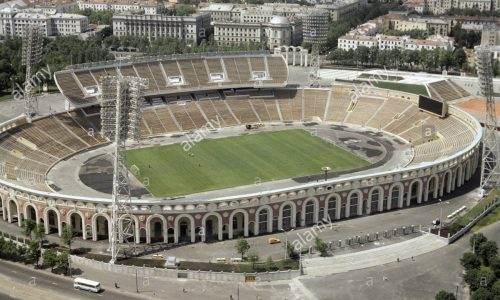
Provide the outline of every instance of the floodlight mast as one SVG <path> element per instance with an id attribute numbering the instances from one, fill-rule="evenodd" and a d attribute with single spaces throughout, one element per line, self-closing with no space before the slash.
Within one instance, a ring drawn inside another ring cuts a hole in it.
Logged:
<path id="1" fill-rule="evenodd" d="M 319 51 L 320 47 L 320 44 L 316 43 L 312 44 L 312 49 L 310 59 L 311 63 L 309 73 L 309 86 L 312 87 L 316 88 L 321 87 L 320 69 L 321 63 L 321 59 Z"/>
<path id="2" fill-rule="evenodd" d="M 24 112 L 28 123 L 31 123 L 33 116 L 37 114 L 38 109 L 37 100 L 34 94 L 34 89 L 32 77 L 33 70 L 40 61 L 41 59 L 43 39 L 41 33 L 41 28 L 36 25 L 27 25 L 24 29 L 22 43 L 22 64 L 26 66 L 24 89 Z"/>
<path id="3" fill-rule="evenodd" d="M 131 197 L 128 173 L 125 162 L 126 144 L 127 140 L 138 140 L 140 135 L 139 127 L 142 117 L 141 109 L 143 100 L 143 94 L 147 84 L 147 80 L 138 77 L 104 76 L 101 80 L 100 93 L 101 91 L 101 111 L 102 133 L 108 140 L 114 142 L 114 164 L 112 198 L 111 235 L 109 240 L 110 244 L 111 259 L 110 263 L 116 263 L 120 250 L 119 244 L 128 244 L 128 246 L 135 246 L 136 238 L 136 228 L 138 225 L 135 221 L 131 209 Z"/>
<path id="4" fill-rule="evenodd" d="M 481 177 L 480 187 L 484 193 L 499 187 L 500 179 L 500 169 L 498 163 L 500 152 L 498 137 L 496 132 L 497 126 L 495 103 L 493 96 L 493 79 L 492 56 L 489 46 L 479 46 L 475 48 L 476 64 L 481 94 L 486 98 L 486 115 L 483 138 L 482 139 L 482 154 Z"/>

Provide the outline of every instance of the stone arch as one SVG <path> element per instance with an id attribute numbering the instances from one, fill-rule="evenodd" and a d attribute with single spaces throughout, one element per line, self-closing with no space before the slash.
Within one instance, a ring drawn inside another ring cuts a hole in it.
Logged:
<path id="1" fill-rule="evenodd" d="M 61 220 L 60 212 L 54 207 L 46 207 L 44 211 L 44 217 L 45 223 L 44 221 L 45 229 L 45 234 L 50 234 L 51 227 L 57 226 L 57 231 L 59 236 L 61 236 L 62 228 L 62 218 Z M 51 213 L 54 213 L 55 215 L 56 220 L 51 219 L 53 218 Z"/>
<path id="2" fill-rule="evenodd" d="M 126 239 L 128 238 L 131 243 L 130 238 L 130 237 L 126 237 L 127 233 L 125 232 L 127 229 L 127 222 L 131 222 L 128 220 L 128 216 L 124 215 L 121 215 L 118 224 L 119 242 L 126 242 Z M 140 244 L 141 242 L 141 234 L 140 223 L 138 217 L 135 215 L 128 215 L 132 217 L 132 221 L 134 226 L 133 231 L 134 232 L 128 232 L 128 235 L 134 235 L 132 240 L 136 242 L 134 243 Z"/>
<path id="3" fill-rule="evenodd" d="M 77 234 L 81 234 L 83 240 L 87 240 L 87 234 L 85 226 L 85 217 L 83 213 L 77 210 L 71 210 L 66 214 L 67 218 L 67 224 L 72 227 L 73 231 Z M 81 219 L 72 218 L 73 215 L 77 215 Z"/>
<path id="4" fill-rule="evenodd" d="M 454 176 L 454 182 L 452 183 L 453 189 L 454 190 L 459 187 L 461 187 L 462 183 L 462 176 L 463 170 L 462 165 L 457 165 L 459 166 L 455 169 Z"/>
<path id="5" fill-rule="evenodd" d="M 5 222 L 7 219 L 7 213 L 6 204 L 4 203 L 4 199 L 0 194 L 0 212 L 2 213 L 2 217 Z"/>
<path id="6" fill-rule="evenodd" d="M 326 198 L 325 203 L 324 218 L 330 221 L 341 219 L 340 218 L 341 196 L 336 193 L 332 193 L 334 194 L 329 194 Z"/>
<path id="7" fill-rule="evenodd" d="M 318 222 L 319 207 L 319 203 L 318 199 L 314 197 L 310 197 L 305 200 L 302 205 L 302 214 L 301 216 L 302 222 L 301 226 L 311 225 L 319 223 Z"/>
<path id="8" fill-rule="evenodd" d="M 111 219 L 107 214 L 103 213 L 95 213 L 92 217 L 92 237 L 95 242 L 99 239 L 99 235 L 104 236 L 108 238 L 112 235 L 111 230 Z M 99 222 L 103 217 L 105 222 L 101 225 L 100 226 Z"/>
<path id="9" fill-rule="evenodd" d="M 355 216 L 359 216 L 362 215 L 363 204 L 363 195 L 362 191 L 358 189 L 355 189 L 350 191 L 347 197 L 347 209 L 346 216 L 347 218 Z M 353 196 L 357 194 L 357 197 Z M 355 203 L 353 202 L 356 201 Z"/>
<path id="10" fill-rule="evenodd" d="M 146 221 L 146 243 L 150 245 L 152 238 L 152 232 L 155 239 L 155 241 L 160 238 L 162 239 L 162 243 L 167 243 L 168 240 L 167 235 L 168 229 L 167 222 L 166 218 L 162 215 L 158 214 L 153 214 L 148 217 Z M 159 227 L 157 226 L 157 222 L 154 223 L 154 226 L 152 226 L 152 222 L 156 219 L 160 219 L 159 220 L 161 223 Z M 159 229 L 160 233 L 161 234 L 157 235 Z"/>
<path id="11" fill-rule="evenodd" d="M 469 180 L 470 179 L 472 175 L 471 168 L 471 164 L 470 159 L 468 159 L 465 164 L 465 169 L 464 182 Z"/>
<path id="12" fill-rule="evenodd" d="M 403 206 L 404 194 L 404 187 L 402 183 L 401 182 L 397 182 L 392 184 L 389 190 L 388 199 L 387 209 L 390 210 L 397 207 L 398 208 L 402 208 Z"/>
<path id="13" fill-rule="evenodd" d="M 211 212 L 206 214 L 205 214 L 202 219 L 202 225 L 204 229 L 204 233 L 201 238 L 203 242 L 207 241 L 207 236 L 210 235 L 209 237 L 210 239 L 213 234 L 214 228 L 215 227 L 212 222 L 214 221 L 209 219 L 211 218 L 209 217 L 215 217 L 217 221 L 217 227 L 216 225 L 217 235 L 217 239 L 222 241 L 223 237 L 223 224 L 222 217 L 219 213 L 215 212 Z M 207 226 L 209 225 L 206 223 L 211 223 L 211 226 Z"/>
<path id="14" fill-rule="evenodd" d="M 440 196 L 443 196 L 445 192 L 448 193 L 452 192 L 451 191 L 452 185 L 452 172 L 451 170 L 447 170 L 443 175 L 441 183 L 440 194 Z"/>
<path id="15" fill-rule="evenodd" d="M 239 227 L 240 229 L 238 218 L 236 218 L 236 226 L 234 226 L 233 219 L 235 217 L 239 214 L 243 214 L 243 236 L 248 237 L 249 233 L 249 216 L 247 211 L 243 209 L 237 209 L 233 211 L 232 211 L 229 218 L 228 238 L 233 240 L 235 228 L 237 231 Z"/>
<path id="16" fill-rule="evenodd" d="M 266 230 L 267 231 L 263 233 L 268 233 L 272 232 L 273 228 L 272 229 L 273 212 L 272 208 L 268 205 L 263 205 L 256 210 L 255 215 L 255 235 L 258 235 L 262 233 L 262 231 Z M 264 210 L 267 211 L 267 217 L 260 213 L 264 211 Z M 263 217 L 267 218 L 265 220 L 260 218 L 265 218 Z M 261 228 L 262 230 L 259 229 Z"/>
<path id="17" fill-rule="evenodd" d="M 382 187 L 380 186 L 375 186 L 369 191 L 368 198 L 368 204 L 366 210 L 368 215 L 369 214 L 370 214 L 383 211 L 383 206 L 384 192 Z"/>
<path id="18" fill-rule="evenodd" d="M 8 222 L 11 223 L 12 223 L 14 218 L 18 218 L 17 219 L 18 226 L 22 226 L 22 219 L 21 221 L 22 216 L 20 215 L 19 204 L 17 200 L 13 198 L 11 198 L 7 200 L 7 204 Z"/>
<path id="19" fill-rule="evenodd" d="M 424 195 L 424 200 L 426 203 L 429 199 L 429 194 L 432 193 L 432 198 L 435 199 L 438 197 L 439 180 L 437 175 L 432 175 L 432 176 L 428 178 L 426 186 L 426 191 Z"/>
<path id="20" fill-rule="evenodd" d="M 39 215 L 37 207 L 32 203 L 26 203 L 24 209 L 24 218 L 30 220 L 35 221 L 35 223 L 39 223 Z M 34 211 L 34 216 L 33 214 Z"/>
<path id="21" fill-rule="evenodd" d="M 279 214 L 278 225 L 279 229 L 284 229 L 295 228 L 296 222 L 296 206 L 294 202 L 290 201 L 286 201 L 281 204 L 281 205 L 279 209 Z M 290 216 L 288 216 L 288 208 L 285 212 L 285 207 L 288 207 L 286 206 L 290 206 Z M 286 217 L 286 222 L 285 220 Z"/>
<path id="22" fill-rule="evenodd" d="M 419 204 L 421 203 L 422 197 L 423 184 L 421 179 L 419 177 L 418 179 L 414 179 L 408 186 L 408 192 L 407 201 L 406 205 L 409 206 L 411 205 L 412 201 L 416 200 L 416 203 Z"/>
<path id="23" fill-rule="evenodd" d="M 181 239 L 181 235 L 185 235 L 187 239 L 189 237 L 191 242 L 194 243 L 196 238 L 195 233 L 195 222 L 194 217 L 188 214 L 180 214 L 175 218 L 174 225 L 174 242 L 178 244 L 180 237 Z M 180 223 L 183 219 L 187 219 L 190 221 L 189 222 L 186 228 L 182 227 L 181 229 L 180 225 L 185 226 Z M 189 229 L 189 233 L 188 235 L 188 231 Z"/>

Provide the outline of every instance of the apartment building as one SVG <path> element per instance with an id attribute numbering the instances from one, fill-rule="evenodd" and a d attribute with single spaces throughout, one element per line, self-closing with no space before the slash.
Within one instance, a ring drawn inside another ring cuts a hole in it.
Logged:
<path id="1" fill-rule="evenodd" d="M 113 15 L 112 23 L 114 36 L 124 36 L 128 35 L 135 36 L 144 36 L 149 39 L 153 39 L 163 37 L 169 37 L 182 39 L 199 43 L 208 36 L 208 32 L 212 27 L 209 14 L 195 14 L 187 16 L 170 16 L 158 14 L 149 15 L 145 14 L 122 13 Z"/>

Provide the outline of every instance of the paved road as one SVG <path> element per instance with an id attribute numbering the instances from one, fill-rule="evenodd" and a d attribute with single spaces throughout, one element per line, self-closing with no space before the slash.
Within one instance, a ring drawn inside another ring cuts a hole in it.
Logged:
<path id="1" fill-rule="evenodd" d="M 129 295 L 123 292 L 117 292 L 112 284 L 104 283 L 101 284 L 105 291 L 99 294 L 95 294 L 74 289 L 72 283 L 72 278 L 65 277 L 53 274 L 47 271 L 34 270 L 32 267 L 5 261 L 0 259 L 0 283 L 3 295 L 0 294 L 0 299 L 21 299 L 97 299 L 140 299 L 135 295 Z"/>
<path id="2" fill-rule="evenodd" d="M 401 299 L 411 300 L 433 299 L 436 293 L 443 289 L 457 294 L 459 300 L 468 299 L 468 292 L 462 279 L 462 268 L 458 262 L 464 252 L 470 251 L 469 243 L 470 233 L 454 244 L 441 248 L 437 250 L 414 258 L 414 260 L 408 259 L 376 267 L 309 279 L 299 279 L 305 289 L 314 295 L 309 298 L 322 300 L 333 299 L 353 300 L 364 299 L 378 300 Z M 500 242 L 500 221 L 480 230 L 490 239 Z"/>

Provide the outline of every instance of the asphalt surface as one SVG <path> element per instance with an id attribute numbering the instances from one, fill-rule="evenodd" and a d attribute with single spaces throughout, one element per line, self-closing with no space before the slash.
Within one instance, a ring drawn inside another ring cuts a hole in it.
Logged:
<path id="1" fill-rule="evenodd" d="M 64 277 L 60 275 L 51 274 L 47 271 L 34 270 L 32 266 L 25 266 L 21 264 L 0 260 L 0 273 L 9 278 L 12 282 L 7 286 L 2 287 L 2 294 L 0 294 L 0 299 L 26 299 L 25 293 L 32 291 L 33 295 L 37 295 L 38 299 L 51 299 L 54 295 L 68 299 L 139 299 L 139 297 L 132 295 L 128 295 L 122 292 L 117 292 L 113 286 L 102 283 L 103 292 L 97 294 L 73 289 L 73 279 L 69 277 Z"/>

